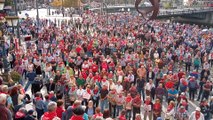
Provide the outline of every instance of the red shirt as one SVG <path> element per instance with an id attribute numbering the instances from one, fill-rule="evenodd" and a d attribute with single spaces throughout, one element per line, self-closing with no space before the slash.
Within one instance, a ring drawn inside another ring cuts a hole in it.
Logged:
<path id="1" fill-rule="evenodd" d="M 84 120 L 82 116 L 77 116 L 73 115 L 70 120 Z"/>
<path id="2" fill-rule="evenodd" d="M 98 66 L 95 64 L 94 63 L 91 67 L 91 68 L 93 72 L 97 72 L 98 70 Z"/>
<path id="3" fill-rule="evenodd" d="M 61 118 L 62 118 L 62 114 L 65 110 L 64 111 L 63 107 L 57 107 L 56 112 L 58 117 Z"/>
<path id="4" fill-rule="evenodd" d="M 125 116 L 121 115 L 117 118 L 119 118 L 119 120 L 126 120 Z"/>

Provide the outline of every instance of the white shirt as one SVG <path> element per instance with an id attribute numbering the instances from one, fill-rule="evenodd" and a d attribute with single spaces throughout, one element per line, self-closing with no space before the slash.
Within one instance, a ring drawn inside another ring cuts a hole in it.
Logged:
<path id="1" fill-rule="evenodd" d="M 78 98 L 82 98 L 83 96 L 83 94 L 85 90 L 83 89 L 78 89 L 76 92 L 76 93 L 78 97 Z"/>
<path id="2" fill-rule="evenodd" d="M 148 81 L 148 83 L 146 83 L 145 88 L 145 90 L 147 90 L 151 91 L 151 88 L 155 87 L 153 83 L 151 85 Z"/>
<path id="3" fill-rule="evenodd" d="M 134 82 L 134 75 L 133 74 L 129 74 L 128 77 L 130 81 L 130 82 Z"/>
<path id="4" fill-rule="evenodd" d="M 102 86 L 105 86 L 103 85 L 107 86 L 107 87 L 109 91 L 109 82 L 106 80 L 104 83 L 102 80 L 101 84 L 102 82 Z"/>
<path id="5" fill-rule="evenodd" d="M 192 113 L 189 118 L 189 120 L 196 120 L 195 115 L 195 111 L 193 112 Z M 204 116 L 201 112 L 200 114 L 200 118 L 197 120 L 205 120 L 204 117 Z"/>
<path id="6" fill-rule="evenodd" d="M 159 55 L 156 51 L 154 54 L 154 58 L 156 59 L 159 58 Z"/>
<path id="7" fill-rule="evenodd" d="M 115 85 L 115 88 L 118 94 L 122 92 L 123 90 L 123 86 L 121 85 Z"/>

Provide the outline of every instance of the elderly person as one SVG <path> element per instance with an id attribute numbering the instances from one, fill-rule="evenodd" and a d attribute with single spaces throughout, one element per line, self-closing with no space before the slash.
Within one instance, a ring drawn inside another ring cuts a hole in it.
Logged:
<path id="1" fill-rule="evenodd" d="M 205 116 L 201 113 L 201 109 L 198 107 L 197 107 L 194 112 L 192 112 L 189 118 L 189 120 L 205 120 L 204 117 Z"/>
<path id="2" fill-rule="evenodd" d="M 7 101 L 7 95 L 2 93 L 0 95 L 0 112 L 1 110 L 0 120 L 12 120 L 12 114 L 9 109 L 5 106 Z"/>
<path id="3" fill-rule="evenodd" d="M 56 108 L 57 110 L 57 103 L 55 102 L 51 102 L 49 103 L 47 109 L 48 107 L 48 111 L 44 113 L 44 114 L 41 118 L 41 120 L 54 120 L 52 119 L 56 120 L 60 120 L 61 119 L 57 117 Z"/>

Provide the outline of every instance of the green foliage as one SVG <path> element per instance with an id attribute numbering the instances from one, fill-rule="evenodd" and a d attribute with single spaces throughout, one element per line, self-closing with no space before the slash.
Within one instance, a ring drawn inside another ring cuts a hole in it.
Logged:
<path id="1" fill-rule="evenodd" d="M 13 0 L 5 0 L 5 6 L 12 6 L 13 4 Z"/>
<path id="2" fill-rule="evenodd" d="M 15 71 L 11 71 L 13 72 L 10 72 L 11 79 L 15 82 L 17 82 L 21 79 L 21 75 L 17 72 Z"/>
<path id="3" fill-rule="evenodd" d="M 163 8 L 168 9 L 172 7 L 172 3 L 171 2 L 167 2 L 163 4 Z"/>

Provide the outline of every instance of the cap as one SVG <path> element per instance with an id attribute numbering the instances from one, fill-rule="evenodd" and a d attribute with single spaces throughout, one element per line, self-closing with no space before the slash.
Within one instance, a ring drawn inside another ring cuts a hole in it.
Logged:
<path id="1" fill-rule="evenodd" d="M 184 91 L 183 93 L 182 91 L 181 95 L 185 95 Z"/>
<path id="2" fill-rule="evenodd" d="M 197 111 L 201 111 L 202 110 L 198 107 L 197 106 L 195 110 Z"/>

